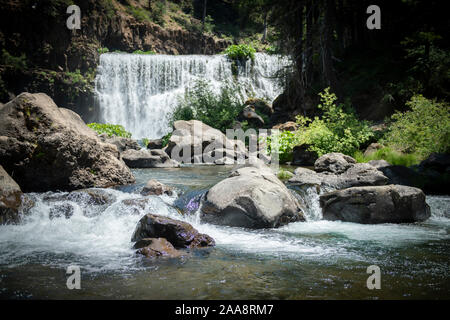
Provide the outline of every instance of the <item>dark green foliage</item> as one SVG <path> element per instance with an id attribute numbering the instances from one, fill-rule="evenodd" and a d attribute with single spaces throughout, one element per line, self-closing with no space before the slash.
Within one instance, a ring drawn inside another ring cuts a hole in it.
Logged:
<path id="1" fill-rule="evenodd" d="M 20 56 L 17 57 L 12 55 L 5 49 L 3 49 L 0 64 L 11 66 L 16 69 L 27 69 L 26 56 L 23 52 Z"/>
<path id="2" fill-rule="evenodd" d="M 210 126 L 218 129 L 224 132 L 228 129 L 232 128 L 236 119 L 243 108 L 241 103 L 242 97 L 239 96 L 240 88 L 235 84 L 228 83 L 223 85 L 219 93 L 215 94 L 207 82 L 203 80 L 198 80 L 192 88 L 186 91 L 184 97 L 180 100 L 178 105 L 171 116 L 171 122 L 178 120 L 198 120 Z"/>

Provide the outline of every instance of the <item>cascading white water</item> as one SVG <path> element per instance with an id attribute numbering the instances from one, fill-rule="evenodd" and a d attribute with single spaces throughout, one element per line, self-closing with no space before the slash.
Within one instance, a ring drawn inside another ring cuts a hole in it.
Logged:
<path id="1" fill-rule="evenodd" d="M 101 54 L 96 83 L 96 94 L 98 99 L 100 112 L 100 121 L 104 123 L 120 124 L 133 134 L 133 138 L 159 138 L 171 131 L 168 125 L 168 118 L 177 103 L 178 99 L 190 85 L 194 84 L 196 79 L 205 79 L 216 93 L 224 82 L 233 81 L 232 62 L 223 55 L 208 56 L 204 55 L 144 55 L 115 53 Z M 251 96 L 259 98 L 265 98 L 271 101 L 280 94 L 282 89 L 276 76 L 277 72 L 289 64 L 289 59 L 282 56 L 257 53 L 253 62 L 249 60 L 245 65 L 238 68 L 237 81 L 242 85 L 244 98 Z"/>

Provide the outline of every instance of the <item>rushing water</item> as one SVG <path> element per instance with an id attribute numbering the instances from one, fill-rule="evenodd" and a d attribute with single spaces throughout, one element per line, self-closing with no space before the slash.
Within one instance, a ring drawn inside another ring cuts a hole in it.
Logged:
<path id="1" fill-rule="evenodd" d="M 367 225 L 326 221 L 314 221 L 293 223 L 278 229 L 252 230 L 203 224 L 197 220 L 195 212 L 180 214 L 187 200 L 202 194 L 207 188 L 227 176 L 231 168 L 222 166 L 203 166 L 171 169 L 142 169 L 133 171 L 138 181 L 135 186 L 117 189 L 93 189 L 88 192 L 30 194 L 36 204 L 21 225 L 0 226 L 0 298 L 82 298 L 163 299 L 235 299 L 272 298 L 276 299 L 329 298 L 449 298 L 450 283 L 448 279 L 450 244 L 450 197 L 427 196 L 427 200 L 432 209 L 432 217 L 424 223 Z M 216 248 L 195 251 L 183 259 L 161 259 L 153 261 L 135 255 L 130 239 L 139 218 L 149 212 L 185 220 L 193 224 L 199 231 L 211 235 L 217 242 Z M 177 195 L 173 197 L 140 196 L 139 192 L 145 182 L 152 177 L 177 188 Z M 82 271 L 81 290 L 67 290 L 66 285 L 66 268 L 70 265 L 79 265 Z M 374 264 L 380 266 L 382 275 L 382 290 L 370 290 L 366 289 L 367 267 Z"/>
<path id="2" fill-rule="evenodd" d="M 222 55 L 209 56 L 201 55 L 182 55 L 178 56 L 164 55 L 146 55 L 115 53 L 101 54 L 96 83 L 96 91 L 99 102 L 100 121 L 104 123 L 120 124 L 133 134 L 134 138 L 159 138 L 169 132 L 168 117 L 176 105 L 179 97 L 183 94 L 188 86 L 194 84 L 196 79 L 205 79 L 216 93 L 225 82 L 234 80 L 231 61 Z M 242 85 L 244 97 L 252 96 L 260 98 L 265 98 L 271 101 L 281 92 L 279 81 L 275 76 L 278 71 L 288 64 L 288 59 L 281 56 L 257 53 L 253 62 L 249 60 L 243 65 L 238 68 L 237 81 Z"/>

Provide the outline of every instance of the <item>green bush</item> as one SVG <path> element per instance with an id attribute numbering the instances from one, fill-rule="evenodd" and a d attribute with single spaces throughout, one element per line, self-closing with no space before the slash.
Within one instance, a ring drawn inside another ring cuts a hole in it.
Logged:
<path id="1" fill-rule="evenodd" d="M 329 87 L 319 94 L 322 103 L 317 106 L 323 113 L 321 118 L 317 117 L 312 119 L 302 116 L 295 117 L 300 128 L 293 132 L 287 131 L 280 132 L 277 137 L 279 148 L 279 159 L 281 163 L 292 160 L 292 151 L 295 146 L 305 144 L 310 145 L 309 151 L 314 151 L 320 156 L 327 153 L 334 152 L 339 152 L 350 155 L 354 154 L 359 149 L 361 145 L 368 141 L 374 134 L 367 121 L 360 121 L 357 117 L 353 109 L 347 106 L 334 104 L 337 99 L 335 94 L 329 92 Z M 274 139 L 269 137 L 269 147 Z M 268 151 L 270 153 L 270 146 Z"/>
<path id="2" fill-rule="evenodd" d="M 363 152 L 359 150 L 354 153 L 353 156 L 357 162 L 367 162 L 373 160 L 385 160 L 393 165 L 398 165 L 405 166 L 409 167 L 420 162 L 420 158 L 415 154 L 405 154 L 385 146 L 384 148 L 376 150 L 375 152 L 367 156 L 364 156 Z"/>
<path id="3" fill-rule="evenodd" d="M 403 113 L 399 112 L 395 113 L 392 117 L 393 122 L 385 136 L 383 144 L 400 151 L 404 153 L 414 153 L 424 159 L 433 152 L 450 153 L 450 104 L 428 99 L 420 95 L 415 95 L 407 102 L 407 106 L 412 109 Z"/>
<path id="4" fill-rule="evenodd" d="M 6 65 L 11 66 L 16 69 L 26 69 L 27 67 L 26 60 L 26 56 L 24 53 L 22 54 L 18 57 L 11 55 L 7 50 L 3 49 L 0 63 Z"/>
<path id="5" fill-rule="evenodd" d="M 100 47 L 102 48 L 98 48 L 97 50 L 99 54 L 101 54 L 108 53 L 109 51 L 109 49 L 105 47 Z"/>
<path id="6" fill-rule="evenodd" d="M 156 52 L 152 50 L 147 51 L 137 50 L 132 53 L 134 54 L 150 55 L 152 55 L 156 54 Z"/>
<path id="7" fill-rule="evenodd" d="M 237 85 L 229 83 L 224 84 L 218 94 L 214 93 L 206 80 L 198 80 L 191 89 L 187 90 L 183 98 L 179 102 L 171 116 L 171 123 L 178 120 L 198 120 L 210 126 L 218 129 L 225 133 L 227 129 L 232 128 L 238 115 L 242 111 L 243 107 L 241 103 L 242 98 L 239 93 L 241 91 Z"/>
<path id="8" fill-rule="evenodd" d="M 120 137 L 131 138 L 132 134 L 131 133 L 126 131 L 124 127 L 121 125 L 106 124 L 94 123 L 89 123 L 91 124 L 87 124 L 87 126 L 97 132 L 98 134 L 102 134 L 106 133 L 109 137 L 114 136 Z"/>
<path id="9" fill-rule="evenodd" d="M 241 44 L 237 45 L 230 45 L 224 52 L 227 56 L 229 58 L 233 60 L 241 60 L 254 59 L 254 56 L 256 51 L 252 46 L 244 44 Z"/>

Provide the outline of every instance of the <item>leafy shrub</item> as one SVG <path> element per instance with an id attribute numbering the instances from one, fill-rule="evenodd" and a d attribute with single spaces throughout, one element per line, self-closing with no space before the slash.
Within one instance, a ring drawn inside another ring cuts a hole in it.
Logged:
<path id="1" fill-rule="evenodd" d="M 256 51 L 253 47 L 245 44 L 241 44 L 237 45 L 230 45 L 224 52 L 227 56 L 229 58 L 233 60 L 241 60 L 254 59 L 254 55 Z"/>
<path id="2" fill-rule="evenodd" d="M 106 124 L 94 123 L 89 123 L 91 124 L 87 124 L 87 126 L 95 131 L 99 134 L 101 134 L 106 133 L 109 137 L 114 136 L 120 137 L 131 138 L 132 134 L 131 133 L 126 131 L 124 127 L 121 125 Z"/>
<path id="3" fill-rule="evenodd" d="M 26 60 L 26 56 L 24 53 L 22 54 L 18 57 L 11 55 L 7 50 L 3 49 L 2 52 L 1 60 L 1 64 L 5 64 L 6 65 L 11 66 L 16 69 L 26 69 L 27 67 Z"/>
<path id="4" fill-rule="evenodd" d="M 280 180 L 286 180 L 290 179 L 293 175 L 293 173 L 289 171 L 282 168 L 279 169 L 281 170 L 279 170 L 277 175 Z"/>
<path id="5" fill-rule="evenodd" d="M 317 106 L 323 111 L 322 118 L 316 117 L 312 119 L 302 116 L 297 116 L 296 120 L 299 127 L 295 132 L 286 131 L 280 132 L 277 136 L 279 148 L 279 159 L 281 163 L 292 160 L 292 151 L 295 146 L 305 144 L 309 145 L 309 151 L 314 151 L 320 156 L 327 153 L 334 152 L 339 152 L 350 155 L 354 154 L 359 149 L 361 145 L 368 141 L 374 134 L 367 121 L 360 121 L 353 110 L 347 106 L 344 111 L 344 105 L 335 105 L 337 98 L 335 94 L 329 92 L 329 87 L 319 94 L 322 103 Z M 269 137 L 268 141 L 270 146 L 273 139 Z"/>
<path id="6" fill-rule="evenodd" d="M 139 54 L 148 55 L 152 55 L 156 54 L 156 52 L 152 50 L 147 51 L 137 50 L 132 53 L 134 54 Z"/>
<path id="7" fill-rule="evenodd" d="M 149 143 L 149 139 L 148 138 L 145 138 L 141 139 L 141 141 L 144 147 L 147 148 Z"/>
<path id="8" fill-rule="evenodd" d="M 406 104 L 411 110 L 403 113 L 399 112 L 395 113 L 392 117 L 393 122 L 385 136 L 383 143 L 388 146 L 404 153 L 414 153 L 424 158 L 433 152 L 450 153 L 450 104 L 428 99 L 420 95 L 414 95 Z"/>
<path id="9" fill-rule="evenodd" d="M 100 47 L 102 48 L 98 48 L 97 50 L 99 54 L 101 54 L 108 53 L 109 51 L 109 49 L 105 47 Z"/>
<path id="10" fill-rule="evenodd" d="M 367 162 L 373 160 L 385 160 L 393 165 L 410 166 L 420 163 L 420 158 L 415 154 L 405 154 L 385 146 L 384 148 L 376 150 L 375 152 L 367 156 L 364 156 L 363 152 L 359 150 L 354 153 L 353 156 L 357 162 Z"/>
<path id="11" fill-rule="evenodd" d="M 172 135 L 172 133 L 170 133 L 166 134 L 163 138 L 162 136 L 162 146 L 163 148 L 167 146 L 170 139 Z"/>
<path id="12" fill-rule="evenodd" d="M 224 132 L 228 129 L 233 127 L 235 120 L 243 108 L 241 102 L 242 98 L 238 92 L 242 92 L 236 84 L 227 83 L 222 86 L 218 94 L 214 93 L 206 80 L 197 80 L 192 88 L 186 90 L 184 97 L 180 100 L 177 106 L 171 116 L 171 123 L 178 120 L 198 120 L 210 126 L 218 129 Z"/>

